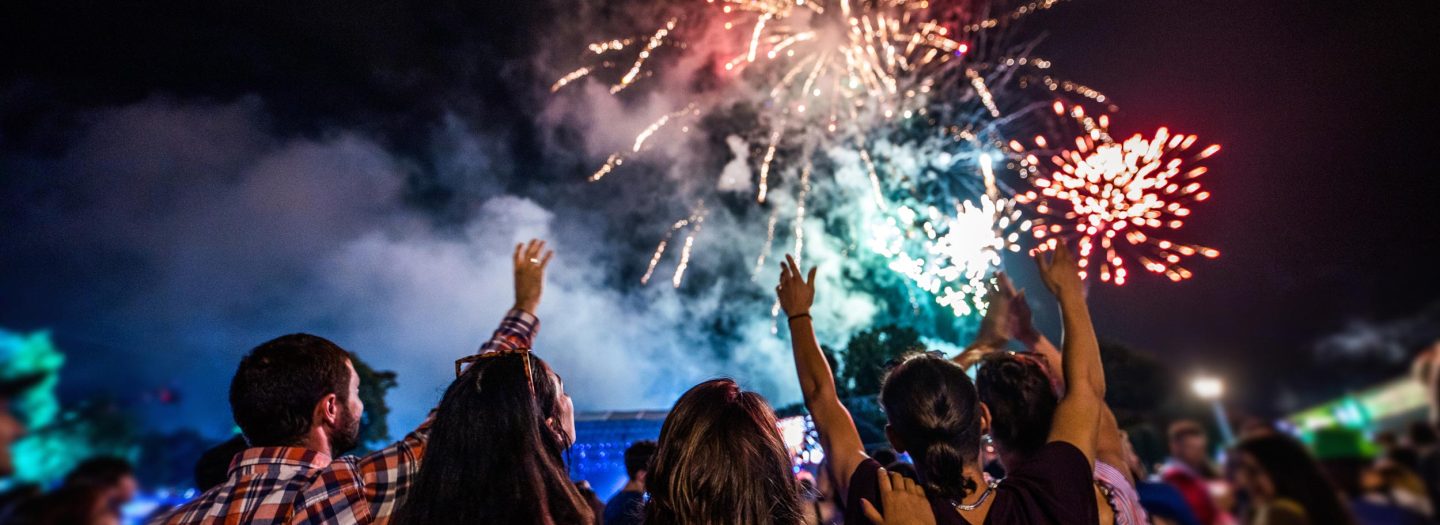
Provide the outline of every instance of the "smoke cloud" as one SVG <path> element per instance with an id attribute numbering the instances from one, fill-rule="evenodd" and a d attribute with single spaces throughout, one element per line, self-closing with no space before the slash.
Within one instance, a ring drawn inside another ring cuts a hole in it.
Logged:
<path id="1" fill-rule="evenodd" d="M 633 256 L 579 202 L 562 200 L 551 209 L 523 196 L 475 190 L 470 217 L 458 225 L 437 223 L 431 214 L 404 203 L 405 160 L 357 133 L 335 132 L 320 138 L 276 139 L 265 130 L 265 104 L 253 98 L 222 105 L 183 103 L 157 98 L 124 108 L 94 112 L 83 135 L 60 158 L 5 157 L 6 172 L 16 174 L 6 192 L 23 202 L 12 219 L 33 235 L 5 237 L 6 254 L 41 254 L 67 265 L 92 290 L 73 290 L 61 280 L 5 287 L 27 294 L 59 294 L 67 314 L 84 318 L 56 327 L 61 343 L 78 340 L 66 386 L 73 392 L 130 392 L 136 388 L 173 387 L 185 396 L 178 406 L 146 406 L 153 422 L 164 427 L 196 425 L 213 434 L 230 428 L 224 390 L 239 356 L 258 343 L 287 332 L 306 331 L 328 337 L 380 368 L 399 371 L 400 385 L 391 398 L 398 429 L 418 422 L 453 376 L 452 360 L 472 352 L 487 337 L 513 298 L 508 255 L 515 243 L 533 237 L 549 239 L 557 252 L 545 293 L 537 351 L 562 374 L 580 409 L 661 408 L 692 383 L 718 375 L 735 376 L 780 403 L 796 400 L 787 343 L 775 336 L 763 285 L 748 282 L 750 268 L 726 272 L 706 257 L 696 257 L 697 272 L 713 274 L 677 291 L 665 282 L 643 288 L 616 282 Z M 484 179 L 487 169 L 502 173 L 509 160 L 492 156 L 487 138 L 448 128 L 434 164 L 482 178 L 466 181 L 465 187 L 494 188 L 498 177 Z M 750 237 L 742 227 L 718 214 L 698 241 L 697 253 Z M 736 299 L 726 292 L 736 278 L 760 292 Z M 864 318 L 864 305 L 848 305 L 834 311 Z"/>

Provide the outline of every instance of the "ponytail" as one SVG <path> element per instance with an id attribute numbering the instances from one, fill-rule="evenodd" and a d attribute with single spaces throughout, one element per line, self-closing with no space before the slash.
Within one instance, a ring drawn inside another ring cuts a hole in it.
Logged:
<path id="1" fill-rule="evenodd" d="M 979 488 L 963 474 L 966 466 L 978 464 L 980 443 L 980 425 L 977 393 L 974 385 L 959 366 L 945 359 L 927 354 L 918 354 L 908 357 L 888 374 L 882 386 L 880 398 L 891 428 L 901 439 L 914 459 L 922 484 L 930 496 L 961 500 Z"/>

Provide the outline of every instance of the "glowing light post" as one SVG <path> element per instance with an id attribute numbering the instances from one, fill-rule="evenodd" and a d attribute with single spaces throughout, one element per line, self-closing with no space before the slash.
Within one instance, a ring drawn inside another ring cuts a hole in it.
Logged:
<path id="1" fill-rule="evenodd" d="M 1221 380 L 1215 377 L 1203 376 L 1195 379 L 1192 383 L 1192 389 L 1198 397 L 1211 403 L 1220 430 L 1223 443 L 1227 446 L 1234 442 L 1234 436 L 1230 425 L 1228 416 L 1221 402 L 1224 387 Z"/>

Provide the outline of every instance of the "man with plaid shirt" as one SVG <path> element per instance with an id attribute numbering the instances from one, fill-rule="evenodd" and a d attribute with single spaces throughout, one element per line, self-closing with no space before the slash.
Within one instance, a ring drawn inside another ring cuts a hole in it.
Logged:
<path id="1" fill-rule="evenodd" d="M 233 459 L 227 481 L 155 520 L 151 524 L 330 523 L 386 524 L 395 513 L 420 467 L 431 423 L 429 418 L 401 441 L 365 456 L 331 457 L 355 446 L 363 407 L 358 398 L 358 379 L 347 352 L 328 340 L 308 334 L 292 334 L 264 343 L 244 357 L 231 384 L 230 399 L 235 418 L 251 446 Z M 539 302 L 545 268 L 553 253 L 544 250 L 544 242 L 533 240 L 525 246 L 517 245 L 514 253 L 516 302 L 480 353 L 530 348 L 539 322 L 533 313 Z"/>

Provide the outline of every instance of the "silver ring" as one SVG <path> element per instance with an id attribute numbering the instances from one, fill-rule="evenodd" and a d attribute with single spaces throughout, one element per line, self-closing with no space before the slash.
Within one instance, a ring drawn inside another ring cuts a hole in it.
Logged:
<path id="1" fill-rule="evenodd" d="M 530 262 L 534 264 L 538 264 L 540 262 L 539 259 L 535 258 L 532 258 L 531 257 Z"/>

